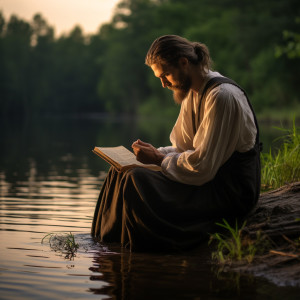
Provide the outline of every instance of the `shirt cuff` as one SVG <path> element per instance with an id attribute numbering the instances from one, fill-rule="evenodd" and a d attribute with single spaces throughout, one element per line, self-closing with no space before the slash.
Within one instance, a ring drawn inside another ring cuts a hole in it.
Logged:
<path id="1" fill-rule="evenodd" d="M 161 153 L 166 155 L 170 153 L 178 153 L 177 149 L 176 148 L 171 146 L 166 146 L 168 147 L 160 147 L 156 149 L 161 152 Z"/>

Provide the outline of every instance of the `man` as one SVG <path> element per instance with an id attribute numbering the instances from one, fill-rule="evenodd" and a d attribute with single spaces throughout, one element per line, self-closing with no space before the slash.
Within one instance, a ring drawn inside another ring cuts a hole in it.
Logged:
<path id="1" fill-rule="evenodd" d="M 172 146 L 156 148 L 150 144 L 138 140 L 131 145 L 138 161 L 148 164 L 155 164 L 161 166 L 161 172 L 141 168 L 137 168 L 121 173 L 111 169 L 103 185 L 96 208 L 91 234 L 106 242 L 119 242 L 133 250 L 185 249 L 199 245 L 204 240 L 216 229 L 215 223 L 223 218 L 229 221 L 242 218 L 254 207 L 258 200 L 260 188 L 260 148 L 258 128 L 254 112 L 243 90 L 234 82 L 211 70 L 211 62 L 208 49 L 204 44 L 191 42 L 179 36 L 167 35 L 159 38 L 153 42 L 146 56 L 146 63 L 161 81 L 163 86 L 173 91 L 174 100 L 181 105 L 181 110 L 170 136 Z"/>

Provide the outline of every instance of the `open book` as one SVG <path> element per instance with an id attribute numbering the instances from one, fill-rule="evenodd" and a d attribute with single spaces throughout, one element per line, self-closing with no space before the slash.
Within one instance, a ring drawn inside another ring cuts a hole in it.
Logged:
<path id="1" fill-rule="evenodd" d="M 136 160 L 136 158 L 135 154 L 123 146 L 120 146 L 116 147 L 95 147 L 93 150 L 94 153 L 99 156 L 107 162 L 113 166 L 119 171 L 124 171 L 131 168 L 138 167 L 143 167 L 157 171 L 161 170 L 161 167 L 156 165 L 148 164 L 144 164 Z"/>

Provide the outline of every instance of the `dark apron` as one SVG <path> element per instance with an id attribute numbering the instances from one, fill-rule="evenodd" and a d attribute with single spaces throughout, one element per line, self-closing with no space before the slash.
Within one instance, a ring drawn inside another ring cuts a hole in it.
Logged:
<path id="1" fill-rule="evenodd" d="M 143 168 L 136 168 L 123 172 L 117 172 L 114 168 L 110 169 L 102 187 L 96 207 L 92 227 L 92 235 L 102 242 L 116 242 L 135 251 L 153 251 L 189 249 L 198 245 L 209 237 L 209 233 L 213 233 L 218 229 L 215 223 L 225 218 L 229 222 L 236 219 L 243 219 L 254 207 L 258 200 L 260 189 L 260 154 L 261 146 L 259 142 L 259 132 L 256 118 L 251 105 L 247 97 L 248 103 L 253 113 L 257 130 L 256 145 L 250 150 L 244 153 L 234 152 L 227 162 L 221 166 L 213 180 L 201 186 L 188 185 L 170 180 L 161 173 Z M 218 85 L 224 83 L 236 84 L 229 79 L 222 77 L 216 77 L 209 81 L 204 89 L 203 96 Z"/>

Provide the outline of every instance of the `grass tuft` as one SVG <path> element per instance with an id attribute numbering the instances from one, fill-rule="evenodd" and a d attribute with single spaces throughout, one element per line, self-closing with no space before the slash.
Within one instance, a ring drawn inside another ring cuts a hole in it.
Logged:
<path id="1" fill-rule="evenodd" d="M 60 234 L 54 233 L 50 233 L 45 236 L 44 237 L 41 242 L 42 244 L 46 240 L 49 242 L 50 246 L 54 251 L 58 251 L 65 255 L 66 260 L 67 259 L 73 259 L 76 255 L 77 250 L 79 247 L 78 243 L 75 242 L 75 238 L 73 234 L 70 232 L 71 233 Z"/>
<path id="2" fill-rule="evenodd" d="M 266 251 L 270 246 L 270 242 L 267 236 L 260 231 L 257 231 L 255 239 L 251 239 L 249 235 L 244 232 L 245 221 L 240 228 L 237 222 L 235 223 L 235 227 L 232 227 L 224 218 L 222 223 L 215 223 L 219 226 L 224 230 L 225 228 L 225 233 L 215 233 L 210 236 L 209 244 L 216 240 L 217 244 L 217 248 L 216 251 L 212 252 L 212 259 L 217 260 L 221 264 L 229 264 L 233 261 L 245 261 L 249 263 L 253 261 L 255 255 L 260 254 Z"/>
<path id="3" fill-rule="evenodd" d="M 283 142 L 280 147 L 274 155 L 271 150 L 267 153 L 262 153 L 261 155 L 262 169 L 261 174 L 262 190 L 268 190 L 278 188 L 286 184 L 294 182 L 300 181 L 300 136 L 299 129 L 295 125 L 295 120 L 293 126 L 291 130 L 281 128 L 277 128 L 286 134 L 281 138 Z"/>

